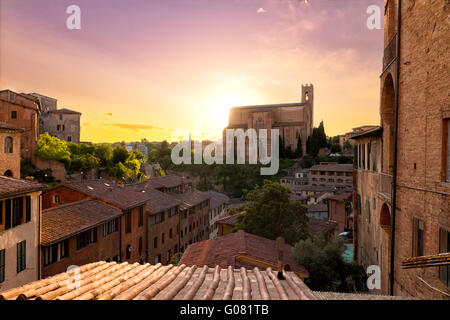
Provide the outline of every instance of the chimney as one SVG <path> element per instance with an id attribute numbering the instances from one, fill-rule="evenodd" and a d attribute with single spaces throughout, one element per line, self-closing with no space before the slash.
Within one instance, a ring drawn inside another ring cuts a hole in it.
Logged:
<path id="1" fill-rule="evenodd" d="M 277 242 L 278 258 L 278 272 L 277 276 L 279 278 L 277 279 L 284 280 L 283 272 L 284 260 L 284 248 L 285 246 L 283 237 L 277 237 L 276 242 Z"/>
<path id="2" fill-rule="evenodd" d="M 181 193 L 184 193 L 185 191 L 184 177 L 181 177 Z"/>

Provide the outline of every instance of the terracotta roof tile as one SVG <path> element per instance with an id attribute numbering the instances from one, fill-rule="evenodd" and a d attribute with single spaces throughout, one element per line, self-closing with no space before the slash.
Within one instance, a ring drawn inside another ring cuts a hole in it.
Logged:
<path id="1" fill-rule="evenodd" d="M 285 280 L 278 280 L 275 271 L 269 268 L 262 270 L 255 268 L 249 271 L 244 268 L 234 269 L 230 266 L 225 268 L 217 266 L 213 268 L 181 265 L 175 266 L 150 265 L 130 264 L 126 262 L 120 264 L 114 263 L 98 262 L 82 266 L 79 270 L 79 288 L 73 285 L 72 277 L 77 270 L 66 272 L 13 289 L 0 293 L 0 299 L 73 300 L 177 300 L 223 300 L 234 299 L 257 300 L 264 299 L 313 300 L 317 299 L 309 288 L 292 272 L 284 272 Z"/>
<path id="2" fill-rule="evenodd" d="M 47 188 L 45 185 L 21 179 L 3 176 L 0 175 L 0 198 L 4 198 L 18 195 L 36 191 L 41 191 Z"/>
<path id="3" fill-rule="evenodd" d="M 64 239 L 96 226 L 105 222 L 109 221 L 122 215 L 122 211 L 99 201 L 91 199 L 87 199 L 72 203 L 62 205 L 51 209 L 43 210 L 42 215 L 42 226 L 41 243 L 44 245 L 49 245 L 53 243 Z"/>
<path id="4" fill-rule="evenodd" d="M 308 227 L 310 235 L 313 237 L 317 235 L 324 235 L 336 229 L 338 223 L 331 221 L 324 220 L 322 219 L 310 217 L 308 223 Z"/>
<path id="5" fill-rule="evenodd" d="M 206 192 L 210 197 L 210 209 L 214 209 L 218 207 L 223 204 L 228 204 L 230 200 L 230 198 L 226 195 L 222 193 L 217 192 L 212 190 Z"/>
<path id="6" fill-rule="evenodd" d="M 241 214 L 239 213 L 236 214 L 227 216 L 217 220 L 216 223 L 219 223 L 227 225 L 234 226 L 236 224 L 237 220 L 237 217 Z"/>
<path id="7" fill-rule="evenodd" d="M 274 265 L 278 264 L 278 253 L 276 241 L 268 239 L 247 233 L 240 229 L 238 232 L 219 237 L 215 239 L 208 240 L 195 243 L 188 246 L 180 262 L 189 266 L 194 265 L 206 265 L 210 267 L 217 265 L 221 267 L 233 266 L 238 267 L 244 266 L 248 268 L 255 266 L 246 265 L 242 262 L 237 261 L 235 257 L 243 255 Z M 308 272 L 304 267 L 295 263 L 291 257 L 292 246 L 286 245 L 284 253 L 285 257 L 284 262 L 289 265 L 291 270 L 304 274 L 307 278 Z"/>
<path id="8" fill-rule="evenodd" d="M 141 205 L 147 202 L 149 198 L 146 194 L 139 191 L 132 185 L 120 185 L 113 181 L 107 181 L 98 179 L 100 180 L 89 180 L 85 181 L 64 183 L 65 186 L 74 189 L 87 195 L 102 200 L 125 210 Z"/>

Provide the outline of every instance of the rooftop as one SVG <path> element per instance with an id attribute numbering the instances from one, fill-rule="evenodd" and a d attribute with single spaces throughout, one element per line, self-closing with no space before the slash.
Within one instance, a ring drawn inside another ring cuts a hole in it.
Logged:
<path id="1" fill-rule="evenodd" d="M 189 266 L 194 265 L 213 267 L 217 265 L 221 267 L 229 267 L 227 266 L 252 268 L 256 265 L 272 265 L 276 267 L 278 263 L 278 255 L 277 242 L 272 240 L 247 233 L 242 230 L 238 230 L 240 231 L 216 238 L 195 243 L 188 246 L 180 262 Z M 290 269 L 304 277 L 308 277 L 309 275 L 306 269 L 302 266 L 297 264 L 291 257 L 292 246 L 286 244 L 284 252 L 284 263 L 289 265 Z"/>
<path id="2" fill-rule="evenodd" d="M 289 185 L 288 188 L 295 191 L 311 191 L 315 192 L 332 191 L 336 191 L 336 188 L 332 186 L 328 186 L 312 185 Z"/>
<path id="3" fill-rule="evenodd" d="M 216 223 L 218 223 L 233 226 L 236 224 L 237 220 L 237 217 L 241 214 L 239 213 L 236 214 L 227 216 L 217 220 Z"/>
<path id="4" fill-rule="evenodd" d="M 81 113 L 77 111 L 72 110 L 64 108 L 60 108 L 62 109 L 53 110 L 49 110 L 49 113 L 58 113 L 73 114 L 77 114 L 81 115 Z"/>
<path id="5" fill-rule="evenodd" d="M 322 203 L 319 203 L 315 204 L 310 204 L 308 207 L 308 212 L 328 212 L 328 208 L 327 204 Z"/>
<path id="6" fill-rule="evenodd" d="M 177 193 L 169 194 L 173 197 L 181 202 L 181 209 L 185 209 L 199 204 L 204 201 L 210 199 L 209 195 L 207 193 L 199 191 L 194 189 L 195 190 L 189 190 L 183 193 Z"/>
<path id="7" fill-rule="evenodd" d="M 88 199 L 72 203 L 62 205 L 51 209 L 43 210 L 42 215 L 42 228 L 41 243 L 44 245 L 48 245 L 67 238 L 86 230 L 118 217 L 123 213 L 119 210 L 100 201 Z"/>
<path id="8" fill-rule="evenodd" d="M 222 193 L 217 192 L 212 190 L 206 192 L 210 197 L 210 209 L 214 209 L 218 207 L 223 204 L 228 204 L 230 200 L 230 198 L 226 195 Z"/>
<path id="9" fill-rule="evenodd" d="M 240 106 L 236 106 L 232 107 L 232 111 L 234 109 L 268 109 L 280 107 L 290 107 L 303 106 L 307 104 L 305 103 L 299 102 L 295 102 L 293 103 L 274 104 L 256 105 Z"/>
<path id="10" fill-rule="evenodd" d="M 310 235 L 313 237 L 317 235 L 324 235 L 336 229 L 338 223 L 334 222 L 325 220 L 311 217 L 308 222 L 308 227 Z"/>
<path id="11" fill-rule="evenodd" d="M 109 263 L 101 261 L 81 266 L 79 270 L 80 287 L 73 285 L 73 276 L 78 270 L 74 269 L 45 279 L 36 281 L 23 286 L 0 293 L 0 299 L 41 300 L 206 300 L 316 300 L 314 293 L 292 272 L 284 272 L 285 280 L 278 280 L 276 272 L 269 268 L 263 269 L 254 268 L 250 271 L 243 268 L 234 270 L 231 266 L 224 268 L 217 266 L 213 268 L 193 266 L 189 267 L 183 264 L 178 266 L 170 265 L 130 264 L 126 262 L 118 264 L 114 262 Z"/>
<path id="12" fill-rule="evenodd" d="M 47 188 L 45 185 L 30 181 L 0 175 L 0 199 L 14 196 L 28 193 L 32 192 L 41 191 Z"/>
<path id="13" fill-rule="evenodd" d="M 332 200 L 339 201 L 343 201 L 341 200 L 347 199 L 351 200 L 352 194 L 351 192 L 347 193 L 344 193 L 336 195 L 331 195 L 327 197 L 327 199 Z"/>
<path id="14" fill-rule="evenodd" d="M 310 168 L 310 172 L 313 171 L 327 171 L 346 172 L 352 172 L 353 170 L 353 164 L 342 164 L 334 163 L 336 164 L 327 163 L 325 164 L 321 164 L 315 165 Z"/>
<path id="15" fill-rule="evenodd" d="M 99 179 L 97 180 L 89 180 L 78 182 L 69 182 L 62 184 L 65 186 L 83 193 L 94 198 L 100 199 L 124 210 L 134 208 L 147 202 L 150 198 L 144 192 L 138 191 L 134 185 L 120 185 L 114 181 L 108 181 Z"/>

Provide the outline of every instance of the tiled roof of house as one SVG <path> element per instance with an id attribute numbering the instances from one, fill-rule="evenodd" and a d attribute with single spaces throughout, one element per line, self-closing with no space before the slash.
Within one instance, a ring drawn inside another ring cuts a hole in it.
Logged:
<path id="1" fill-rule="evenodd" d="M 345 172 L 352 172 L 353 170 L 353 164 L 341 164 L 335 163 L 337 164 L 319 164 L 315 165 L 310 168 L 310 172 L 313 171 L 326 171 Z"/>
<path id="2" fill-rule="evenodd" d="M 13 178 L 0 175 L 0 199 L 36 191 L 41 191 L 47 188 L 45 185 L 21 179 Z"/>
<path id="3" fill-rule="evenodd" d="M 51 110 L 47 112 L 52 113 L 57 113 L 74 114 L 80 114 L 81 116 L 81 113 L 77 111 L 72 110 L 64 108 L 60 108 L 62 109 Z"/>
<path id="4" fill-rule="evenodd" d="M 315 204 L 310 204 L 308 207 L 308 212 L 328 212 L 328 208 L 327 204 L 322 203 L 319 203 Z"/>
<path id="5" fill-rule="evenodd" d="M 210 197 L 210 209 L 214 209 L 218 207 L 223 204 L 227 204 L 230 200 L 230 198 L 226 195 L 222 193 L 217 192 L 212 190 L 206 192 Z"/>
<path id="6" fill-rule="evenodd" d="M 233 226 L 236 224 L 237 220 L 237 217 L 241 214 L 239 213 L 236 214 L 227 216 L 217 220 L 216 223 L 218 223 Z"/>
<path id="7" fill-rule="evenodd" d="M 6 299 L 55 300 L 197 300 L 310 300 L 318 299 L 313 292 L 292 272 L 283 272 L 285 280 L 278 280 L 276 272 L 269 268 L 262 270 L 255 268 L 251 270 L 242 269 L 234 269 L 230 266 L 225 268 L 217 266 L 213 268 L 181 265 L 177 266 L 170 265 L 130 264 L 126 262 L 118 264 L 114 262 L 107 263 L 102 261 L 85 265 L 60 274 L 0 293 L 0 300 Z M 79 279 L 79 287 L 73 282 Z"/>
<path id="8" fill-rule="evenodd" d="M 331 221 L 324 220 L 322 219 L 310 217 L 308 223 L 308 227 L 310 235 L 313 237 L 317 235 L 324 235 L 336 229 L 338 223 Z"/>
<path id="9" fill-rule="evenodd" d="M 76 190 L 94 198 L 100 199 L 124 210 L 130 209 L 146 203 L 150 198 L 144 193 L 140 191 L 133 185 L 120 185 L 115 182 L 102 180 L 98 179 L 99 180 L 89 180 L 85 181 L 64 183 L 65 186 Z"/>
<path id="10" fill-rule="evenodd" d="M 76 202 L 67 204 L 42 211 L 42 226 L 41 243 L 44 245 L 49 245 L 53 243 L 64 239 L 118 217 L 122 214 L 122 211 L 104 203 L 93 199 L 87 199 Z"/>
<path id="11" fill-rule="evenodd" d="M 207 193 L 199 191 L 194 189 L 195 190 L 189 190 L 183 193 L 177 193 L 169 194 L 176 199 L 181 201 L 181 208 L 184 209 L 197 205 L 206 200 L 210 199 Z"/>
<path id="12" fill-rule="evenodd" d="M 147 193 L 150 198 L 151 199 L 147 201 L 147 205 L 150 210 L 151 213 L 157 213 L 168 209 L 177 206 L 181 204 L 180 200 L 176 199 L 170 195 L 157 190 L 146 190 Z"/>
<path id="13" fill-rule="evenodd" d="M 192 183 L 192 180 L 184 178 L 180 176 L 174 175 L 165 175 L 167 176 L 157 177 L 153 177 L 143 182 L 140 183 L 142 184 L 146 184 L 150 187 L 155 188 L 160 188 L 164 187 L 167 188 L 171 188 L 179 186 L 183 183 L 182 182 L 186 185 Z"/>
<path id="14" fill-rule="evenodd" d="M 289 185 L 291 186 L 287 186 L 292 190 L 297 191 L 311 191 L 315 192 L 328 191 L 336 191 L 336 187 L 329 186 L 311 185 Z"/>
<path id="15" fill-rule="evenodd" d="M 278 262 L 278 253 L 276 241 L 268 239 L 244 232 L 242 229 L 237 232 L 229 234 L 224 236 L 191 244 L 186 249 L 180 262 L 189 266 L 194 265 L 214 267 L 216 265 L 223 267 L 231 266 L 251 268 L 255 265 L 248 264 L 237 257 L 244 256 L 277 266 Z M 307 271 L 303 266 L 299 265 L 292 259 L 291 255 L 292 247 L 286 244 L 284 252 L 284 263 L 289 265 L 292 271 L 302 273 L 305 277 L 309 276 Z"/>
<path id="16" fill-rule="evenodd" d="M 336 195 L 331 195 L 326 198 L 328 199 L 337 201 L 341 201 L 345 199 L 351 199 L 352 193 L 350 192 L 348 193 L 344 193 Z"/>
<path id="17" fill-rule="evenodd" d="M 290 196 L 290 200 L 293 201 L 303 201 L 308 199 L 308 196 L 304 195 L 291 194 Z"/>

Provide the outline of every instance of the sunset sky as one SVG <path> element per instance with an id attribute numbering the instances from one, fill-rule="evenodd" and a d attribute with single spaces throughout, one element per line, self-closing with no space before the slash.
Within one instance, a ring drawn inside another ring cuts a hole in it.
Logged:
<path id="1" fill-rule="evenodd" d="M 383 7 L 383 0 L 292 0 L 0 0 L 0 88 L 29 93 L 36 92 L 58 99 L 58 107 L 82 111 L 81 141 L 104 142 L 171 139 L 174 129 L 192 130 L 194 136 L 210 139 L 219 137 L 228 120 L 228 109 L 235 105 L 300 102 L 301 83 L 313 83 L 315 87 L 315 125 L 323 119 L 327 135 L 343 134 L 356 126 L 379 123 L 379 76 L 381 72 L 383 48 L 383 30 L 370 30 L 366 27 L 367 7 L 374 4 Z M 66 29 L 66 8 L 73 3 L 81 7 L 81 30 Z"/>

